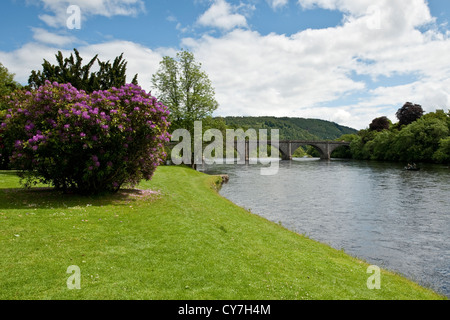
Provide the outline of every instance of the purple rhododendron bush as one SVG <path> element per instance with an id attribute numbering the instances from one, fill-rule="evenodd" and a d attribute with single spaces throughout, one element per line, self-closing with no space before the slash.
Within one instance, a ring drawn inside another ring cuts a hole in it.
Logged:
<path id="1" fill-rule="evenodd" d="M 158 165 L 165 159 L 164 145 L 170 138 L 168 130 L 170 124 L 168 120 L 169 112 L 168 108 L 138 86 L 130 84 L 119 88 L 113 88 L 107 91 L 99 91 L 88 94 L 68 84 L 47 83 L 34 92 L 17 92 L 11 95 L 10 107 L 1 126 L 4 131 L 4 139 L 11 149 L 10 159 L 12 167 L 19 170 L 22 181 L 27 187 L 40 183 L 50 184 L 59 189 L 85 194 L 96 194 L 102 192 L 117 192 L 121 186 L 134 186 L 144 179 L 150 181 Z"/>

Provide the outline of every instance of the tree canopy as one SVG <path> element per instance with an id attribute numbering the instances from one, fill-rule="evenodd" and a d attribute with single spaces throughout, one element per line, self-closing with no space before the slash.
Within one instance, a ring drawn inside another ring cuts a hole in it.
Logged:
<path id="1" fill-rule="evenodd" d="M 57 63 L 55 66 L 45 59 L 42 65 L 42 71 L 37 71 L 33 70 L 29 78 L 28 83 L 31 89 L 36 89 L 45 84 L 46 80 L 63 84 L 69 83 L 79 90 L 83 90 L 89 93 L 100 90 L 107 90 L 113 87 L 117 88 L 123 86 L 127 83 L 126 78 L 126 71 L 127 63 L 123 57 L 123 53 L 115 59 L 112 64 L 109 60 L 105 62 L 98 59 L 98 55 L 95 55 L 87 64 L 83 65 L 83 61 L 78 50 L 74 49 L 74 56 L 72 53 L 69 58 L 65 58 L 60 50 L 55 56 Z M 96 72 L 91 72 L 91 69 L 97 61 L 99 70 Z M 137 85 L 137 73 L 132 80 L 133 84 Z"/>
<path id="2" fill-rule="evenodd" d="M 384 130 L 363 130 L 346 141 L 351 141 L 351 154 L 354 159 L 415 162 L 433 162 L 442 163 L 450 161 L 450 113 L 446 114 L 443 110 L 438 110 L 424 115 L 407 125 L 393 125 L 389 128 Z M 421 109 L 417 108 L 419 114 Z"/>
<path id="3" fill-rule="evenodd" d="M 424 111 L 420 105 L 411 103 L 412 102 L 406 102 L 403 107 L 397 111 L 396 115 L 399 121 L 400 126 L 401 125 L 408 125 L 419 119 L 423 116 L 424 112 Z"/>
<path id="4" fill-rule="evenodd" d="M 7 68 L 1 63 L 0 64 L 0 110 L 4 110 L 7 106 L 4 100 L 4 98 L 10 94 L 12 92 L 21 87 L 19 83 L 14 80 L 14 74 L 9 72 Z"/>
<path id="5" fill-rule="evenodd" d="M 171 112 L 171 121 L 173 130 L 179 128 L 192 129 L 195 121 L 203 119 L 211 115 L 217 109 L 219 104 L 215 99 L 215 92 L 211 82 L 205 72 L 201 70 L 201 64 L 196 61 L 193 53 L 183 50 L 177 53 L 176 58 L 166 56 L 160 63 L 160 67 L 156 74 L 152 75 L 152 83 L 157 92 L 156 94 L 161 102 L 168 106 Z"/>
<path id="6" fill-rule="evenodd" d="M 390 128 L 391 122 L 386 116 L 382 116 L 384 117 L 380 117 L 373 120 L 369 127 L 371 131 L 381 131 L 386 130 Z"/>

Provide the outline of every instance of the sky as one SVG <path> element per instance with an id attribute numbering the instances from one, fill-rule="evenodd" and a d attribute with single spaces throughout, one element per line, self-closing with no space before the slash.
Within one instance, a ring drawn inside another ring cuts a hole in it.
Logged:
<path id="1" fill-rule="evenodd" d="M 141 0 L 2 0 L 0 6 L 0 62 L 14 74 L 17 81 L 25 85 L 32 70 L 41 70 L 44 59 L 56 64 L 55 55 L 59 50 L 67 57 L 77 47 L 86 64 L 97 53 L 101 60 L 111 60 L 123 53 L 128 65 L 128 81 L 137 73 L 139 84 L 146 90 L 157 96 L 151 84 L 151 76 L 156 73 L 163 56 L 174 56 L 182 49 L 191 51 L 211 80 L 220 106 L 214 116 L 266 116 L 311 118 L 327 120 L 357 129 L 366 129 L 373 119 L 384 115 L 396 123 L 395 112 L 407 102 L 420 103 L 426 112 L 450 108 L 450 0 Z"/>

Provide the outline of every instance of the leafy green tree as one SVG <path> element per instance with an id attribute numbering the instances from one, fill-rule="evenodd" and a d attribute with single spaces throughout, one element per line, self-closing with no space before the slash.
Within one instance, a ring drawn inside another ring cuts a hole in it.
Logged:
<path id="1" fill-rule="evenodd" d="M 404 161 L 413 161 L 417 162 L 422 161 L 432 161 L 434 155 L 440 146 L 439 144 L 441 140 L 449 136 L 449 129 L 445 121 L 430 117 L 420 119 L 410 125 L 403 128 L 398 134 L 393 144 L 393 147 L 398 156 L 395 160 Z"/>
<path id="2" fill-rule="evenodd" d="M 365 143 L 364 144 L 363 138 L 361 135 L 357 135 L 351 142 L 350 144 L 350 148 L 353 160 L 354 159 L 361 160 L 363 159 L 363 155 L 362 151 Z"/>
<path id="3" fill-rule="evenodd" d="M 126 72 L 127 62 L 123 58 L 123 52 L 118 58 L 117 56 L 112 64 L 109 62 L 111 61 L 103 62 L 99 60 L 98 61 L 100 68 L 96 75 L 99 90 L 105 90 L 113 87 L 118 88 L 126 84 Z M 138 75 L 136 74 L 133 79 L 131 83 L 135 85 L 138 85 L 137 77 Z"/>
<path id="4" fill-rule="evenodd" d="M 332 153 L 331 157 L 334 158 L 344 158 L 349 159 L 347 158 L 352 158 L 351 148 L 350 148 L 346 146 L 341 146 L 343 147 L 339 147 Z M 337 141 L 341 141 L 350 142 L 350 143 L 358 137 L 356 134 L 344 134 L 338 139 L 335 140 Z"/>
<path id="5" fill-rule="evenodd" d="M 60 50 L 56 56 L 57 65 L 54 65 L 44 59 L 42 66 L 42 71 L 32 71 L 28 81 L 30 89 L 36 89 L 45 84 L 46 80 L 63 84 L 69 83 L 79 90 L 83 90 L 89 93 L 100 90 L 107 90 L 113 87 L 117 88 L 123 86 L 127 83 L 126 78 L 126 71 L 127 63 L 123 58 L 123 53 L 115 59 L 113 63 L 109 61 L 103 62 L 98 59 L 98 55 L 96 55 L 84 66 L 83 61 L 77 49 L 74 49 L 75 57 L 72 53 L 69 58 L 64 58 Z M 91 69 L 94 65 L 97 61 L 99 66 L 99 71 L 91 73 Z M 137 86 L 137 74 L 131 82 Z"/>
<path id="6" fill-rule="evenodd" d="M 384 130 L 380 131 L 367 129 L 359 131 L 357 137 L 351 143 L 351 152 L 354 159 L 419 162 L 445 162 L 450 157 L 448 146 L 448 138 L 450 134 L 450 115 L 440 110 L 422 116 L 408 125 L 392 125 L 389 130 Z"/>
<path id="7" fill-rule="evenodd" d="M 14 74 L 9 72 L 7 68 L 1 63 L 0 62 L 0 112 L 2 111 L 1 110 L 5 110 L 7 106 L 7 104 L 5 100 L 8 95 L 12 92 L 22 87 L 21 86 L 20 84 L 14 80 Z"/>
<path id="8" fill-rule="evenodd" d="M 201 70 L 201 63 L 197 63 L 193 54 L 183 50 L 177 53 L 176 58 L 166 56 L 160 63 L 160 67 L 157 73 L 152 76 L 152 83 L 157 92 L 156 94 L 161 102 L 168 106 L 171 112 L 171 116 L 172 130 L 183 128 L 192 130 L 194 125 L 194 121 L 202 120 L 211 115 L 218 107 L 218 103 L 215 99 L 215 92 L 210 80 L 205 72 Z"/>
<path id="9" fill-rule="evenodd" d="M 14 80 L 14 74 L 9 72 L 7 68 L 0 62 L 0 124 L 4 121 L 6 112 L 8 108 L 9 95 L 13 92 L 21 88 L 20 84 Z M 4 129 L 0 127 L 0 169 L 7 169 L 9 162 L 9 156 L 10 152 L 7 149 L 4 143 Z"/>
<path id="10" fill-rule="evenodd" d="M 449 163 L 450 161 L 450 137 L 446 137 L 448 138 L 441 139 L 439 148 L 435 153 L 433 156 L 433 160 L 434 160 L 439 163 Z"/>
<path id="11" fill-rule="evenodd" d="M 295 158 L 300 158 L 307 157 L 309 156 L 306 151 L 305 149 L 306 149 L 305 147 L 301 147 L 299 148 L 293 153 L 292 157 Z"/>
<path id="12" fill-rule="evenodd" d="M 395 149 L 391 146 L 395 140 L 396 131 L 383 130 L 378 133 L 375 137 L 373 141 L 373 147 L 370 155 L 370 159 L 375 160 L 394 160 L 396 157 Z"/>

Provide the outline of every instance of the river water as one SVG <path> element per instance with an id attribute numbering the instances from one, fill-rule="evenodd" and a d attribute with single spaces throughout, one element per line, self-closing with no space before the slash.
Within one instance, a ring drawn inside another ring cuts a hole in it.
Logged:
<path id="1" fill-rule="evenodd" d="M 238 205 L 296 232 L 345 252 L 382 268 L 394 271 L 450 297 L 450 169 L 444 166 L 434 165 L 424 165 L 419 172 L 404 171 L 400 164 L 343 160 L 322 161 L 318 159 L 296 159 L 292 161 L 280 161 L 278 175 L 264 176 L 260 174 L 261 165 L 223 165 L 203 166 L 198 170 L 211 174 L 228 174 L 231 180 L 220 190 L 220 194 Z"/>

